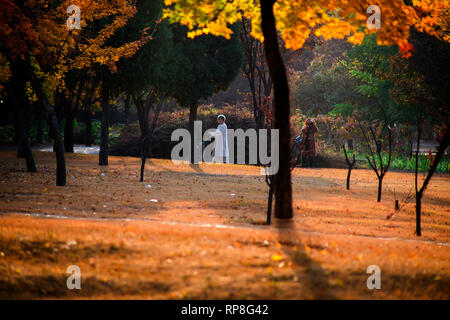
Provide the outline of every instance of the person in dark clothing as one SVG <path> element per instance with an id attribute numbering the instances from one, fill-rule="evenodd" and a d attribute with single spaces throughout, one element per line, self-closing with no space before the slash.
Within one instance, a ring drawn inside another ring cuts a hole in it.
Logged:
<path id="1" fill-rule="evenodd" d="M 318 130 L 314 120 L 312 119 L 307 119 L 301 131 L 302 137 L 302 165 L 305 166 L 307 165 L 312 166 L 313 159 L 316 157 L 315 135 Z"/>

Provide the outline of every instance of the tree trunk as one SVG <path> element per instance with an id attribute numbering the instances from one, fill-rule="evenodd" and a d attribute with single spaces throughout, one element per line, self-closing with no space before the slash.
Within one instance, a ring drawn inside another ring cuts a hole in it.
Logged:
<path id="1" fill-rule="evenodd" d="M 20 90 L 16 82 L 14 88 L 12 86 L 8 86 L 10 90 L 10 100 L 15 110 L 15 118 L 17 138 L 18 150 L 18 158 L 19 156 L 19 152 L 23 154 L 20 158 L 25 158 L 27 167 L 27 171 L 33 173 L 37 171 L 31 149 L 29 141 L 27 129 L 25 121 L 25 113 L 24 109 L 25 99 L 25 95 L 20 93 L 19 90 Z M 19 102 L 17 97 L 22 97 Z"/>
<path id="2" fill-rule="evenodd" d="M 194 122 L 197 118 L 197 111 L 198 107 L 197 104 L 194 104 L 190 106 L 189 121 L 189 130 L 191 137 L 191 163 L 195 164 L 194 152 L 195 154 L 194 127 Z"/>
<path id="3" fill-rule="evenodd" d="M 109 90 L 107 82 L 103 80 L 102 87 L 101 100 L 102 116 L 101 127 L 100 144 L 99 161 L 99 165 L 108 165 L 108 147 L 109 125 Z"/>
<path id="4" fill-rule="evenodd" d="M 91 146 L 93 142 L 92 141 L 92 115 L 90 110 L 86 110 L 86 127 L 85 138 L 85 142 L 86 146 L 90 147 Z"/>
<path id="5" fill-rule="evenodd" d="M 383 177 L 378 177 L 378 189 L 377 202 L 381 202 L 382 187 L 382 183 Z"/>
<path id="6" fill-rule="evenodd" d="M 420 193 L 416 193 L 416 234 L 417 236 L 421 236 L 421 205 L 422 193 L 418 192 Z"/>
<path id="7" fill-rule="evenodd" d="M 349 190 L 350 188 L 350 180 L 352 168 L 353 167 L 349 166 L 348 171 L 347 178 L 346 189 Z"/>
<path id="8" fill-rule="evenodd" d="M 150 92 L 144 102 L 141 98 L 135 97 L 134 100 L 138 115 L 139 119 L 139 125 L 141 133 L 141 138 L 140 136 L 141 144 L 141 159 L 140 182 L 143 182 L 144 178 L 145 164 L 149 146 L 151 142 L 151 136 L 153 132 L 153 127 L 155 124 L 155 117 L 152 125 L 152 129 L 150 132 L 149 125 L 149 112 L 154 101 L 156 97 L 152 94 Z M 157 108 L 160 110 L 160 107 Z"/>
<path id="9" fill-rule="evenodd" d="M 138 181 L 143 182 L 144 180 L 144 173 L 146 160 L 146 156 L 148 147 L 148 133 L 144 134 L 141 134 L 141 161 L 140 180 Z"/>
<path id="10" fill-rule="evenodd" d="M 29 60 L 26 60 L 26 71 L 31 81 L 32 86 L 42 106 L 48 115 L 49 124 L 52 134 L 54 141 L 54 147 L 56 155 L 57 165 L 57 169 L 56 186 L 66 186 L 66 170 L 64 149 L 64 145 L 61 137 L 59 124 L 55 110 L 46 97 L 40 82 L 36 76 L 30 64 Z"/>
<path id="11" fill-rule="evenodd" d="M 143 182 L 144 178 L 144 174 L 148 144 L 148 135 L 149 131 L 148 118 L 148 112 L 145 112 L 147 109 L 145 105 L 143 112 L 140 114 L 139 119 L 140 126 L 141 132 L 141 159 L 140 182 Z"/>
<path id="12" fill-rule="evenodd" d="M 289 90 L 285 67 L 280 54 L 273 10 L 274 0 L 261 0 L 262 29 L 264 37 L 264 46 L 266 59 L 271 77 L 273 82 L 275 110 L 275 128 L 279 130 L 279 170 L 275 177 L 275 217 L 280 218 L 292 218 L 292 197 L 290 167 L 290 151 L 289 144 L 290 140 L 289 119 L 290 109 Z"/>

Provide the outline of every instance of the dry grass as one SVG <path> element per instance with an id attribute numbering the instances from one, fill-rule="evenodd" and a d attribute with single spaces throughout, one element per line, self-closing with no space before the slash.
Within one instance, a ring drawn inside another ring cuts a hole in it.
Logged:
<path id="1" fill-rule="evenodd" d="M 345 190 L 346 171 L 339 169 L 297 169 L 293 171 L 295 217 L 290 221 L 275 220 L 272 226 L 264 226 L 267 189 L 257 167 L 230 165 L 175 166 L 170 161 L 153 159 L 148 162 L 145 183 L 138 183 L 139 159 L 110 156 L 110 167 L 99 167 L 95 156 L 67 155 L 68 185 L 63 188 L 54 186 L 55 174 L 54 154 L 35 152 L 39 173 L 26 174 L 23 159 L 16 159 L 13 152 L 0 152 L 0 298 L 126 298 L 175 299 L 187 298 L 301 299 L 341 298 L 360 299 L 450 299 L 450 175 L 435 175 L 424 197 L 423 236 L 419 238 L 414 235 L 414 205 L 411 200 L 405 203 L 413 182 L 412 173 L 389 172 L 385 179 L 382 203 L 376 203 L 377 179 L 370 170 L 354 170 L 351 191 Z M 82 272 L 82 290 L 66 289 L 67 266 L 77 264 Z M 381 290 L 368 290 L 366 268 L 374 264 L 381 267 Z M 394 189 L 403 206 L 401 211 L 394 213 Z"/>

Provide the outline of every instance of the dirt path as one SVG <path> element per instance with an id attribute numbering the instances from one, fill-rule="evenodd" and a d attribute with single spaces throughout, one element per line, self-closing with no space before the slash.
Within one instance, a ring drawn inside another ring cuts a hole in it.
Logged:
<path id="1" fill-rule="evenodd" d="M 35 152 L 39 173 L 31 175 L 26 173 L 21 159 L 16 159 L 14 152 L 0 152 L 0 298 L 7 298 L 244 298 L 296 299 L 329 298 L 450 298 L 450 176 L 437 174 L 426 193 L 424 200 L 423 237 L 414 237 L 414 207 L 411 198 L 390 220 L 385 218 L 393 212 L 393 189 L 400 200 L 407 199 L 414 176 L 408 173 L 389 173 L 385 179 L 382 203 L 376 203 L 376 177 L 369 170 L 355 170 L 352 174 L 352 191 L 345 190 L 346 171 L 337 169 L 295 169 L 293 175 L 295 217 L 290 221 L 277 221 L 271 226 L 264 226 L 267 188 L 256 167 L 232 165 L 174 165 L 169 161 L 152 159 L 147 166 L 145 183 L 138 183 L 139 159 L 111 156 L 109 168 L 99 167 L 95 156 L 75 154 L 67 156 L 68 168 L 68 187 L 62 188 L 54 186 L 54 159 L 51 153 Z M 77 264 L 82 271 L 82 289 L 73 291 L 66 288 L 67 266 Z M 368 265 L 379 265 L 382 272 L 382 290 L 367 290 Z"/>

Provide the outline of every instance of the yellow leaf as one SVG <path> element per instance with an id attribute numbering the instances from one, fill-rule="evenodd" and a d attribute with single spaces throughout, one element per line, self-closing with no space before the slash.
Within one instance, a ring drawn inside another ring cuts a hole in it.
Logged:
<path id="1" fill-rule="evenodd" d="M 284 259 L 281 255 L 277 253 L 277 254 L 272 255 L 271 259 L 274 261 L 280 261 Z"/>

